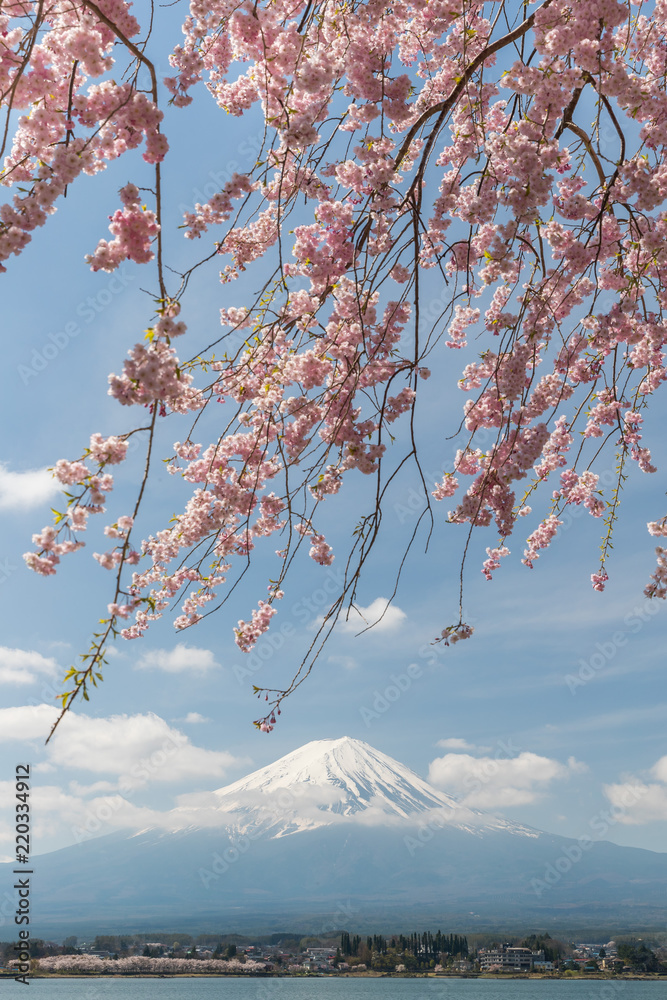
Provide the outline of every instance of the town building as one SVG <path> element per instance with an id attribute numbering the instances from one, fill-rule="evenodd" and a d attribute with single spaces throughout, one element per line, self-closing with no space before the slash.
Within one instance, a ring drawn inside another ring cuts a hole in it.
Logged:
<path id="1" fill-rule="evenodd" d="M 544 950 L 534 951 L 526 947 L 511 946 L 506 943 L 497 948 L 491 949 L 480 949 L 478 955 L 481 971 L 499 970 L 504 971 L 530 971 L 536 963 L 543 969 L 545 965 Z"/>

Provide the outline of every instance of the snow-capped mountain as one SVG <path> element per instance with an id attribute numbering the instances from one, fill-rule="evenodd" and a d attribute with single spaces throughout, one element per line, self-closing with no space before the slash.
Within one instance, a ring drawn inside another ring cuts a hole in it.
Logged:
<path id="1" fill-rule="evenodd" d="M 216 791 L 225 809 L 237 802 L 241 803 L 248 794 L 274 795 L 286 790 L 298 795 L 308 791 L 326 789 L 330 802 L 321 808 L 343 815 L 351 815 L 370 808 L 377 808 L 386 813 L 404 817 L 433 808 L 455 809 L 457 804 L 451 797 L 434 789 L 408 768 L 360 740 L 345 737 L 338 739 L 325 739 L 313 741 L 279 759 L 276 762 Z"/>
<path id="2" fill-rule="evenodd" d="M 394 825 L 426 818 L 430 813 L 436 825 L 446 825 L 473 832 L 485 829 L 508 830 L 525 835 L 536 835 L 535 831 L 461 806 L 455 799 L 431 786 L 406 766 L 359 740 L 344 736 L 338 739 L 323 739 L 311 742 L 276 761 L 215 792 L 220 811 L 229 818 L 229 824 L 239 831 L 260 826 L 269 836 L 277 837 L 348 821 L 370 825 Z"/>
<path id="3" fill-rule="evenodd" d="M 401 764 L 360 740 L 346 738 L 317 740 L 209 795 L 194 794 L 204 805 L 183 805 L 169 814 L 170 829 L 119 831 L 34 859 L 40 873 L 34 888 L 35 934 L 45 936 L 167 929 L 188 931 L 291 930 L 320 934 L 344 930 L 399 930 L 421 925 L 462 931 L 516 927 L 554 930 L 607 924 L 616 933 L 637 925 L 662 926 L 667 916 L 667 855 L 588 840 L 587 845 L 466 809 Z M 10 865 L 0 865 L 7 886 L 14 883 Z"/>

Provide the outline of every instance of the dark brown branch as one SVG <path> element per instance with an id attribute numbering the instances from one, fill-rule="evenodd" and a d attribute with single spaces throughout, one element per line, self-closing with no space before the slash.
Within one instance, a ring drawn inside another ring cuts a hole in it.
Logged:
<path id="1" fill-rule="evenodd" d="M 527 33 L 533 25 L 536 14 L 550 6 L 552 0 L 545 0 L 541 7 L 527 18 L 515 29 L 488 46 L 480 53 L 465 70 L 448 98 L 424 112 L 408 133 L 397 155 L 394 167 L 398 170 L 409 149 L 414 138 L 423 125 L 434 115 L 439 113 L 439 117 L 427 143 L 427 153 L 428 153 L 447 116 L 455 105 L 472 76 L 489 57 Z"/>
<path id="2" fill-rule="evenodd" d="M 131 41 L 111 19 L 106 16 L 92 0 L 83 0 L 83 4 L 111 29 L 122 44 L 148 69 L 151 79 L 151 88 L 154 104 L 158 106 L 157 76 L 153 62 Z M 161 295 L 163 300 L 167 298 L 166 288 L 164 284 L 163 269 L 162 238 L 161 182 L 161 172 L 159 161 L 155 166 L 156 190 L 156 220 L 158 225 L 157 240 L 157 256 L 158 277 Z M 159 123 L 156 128 L 159 132 Z"/>

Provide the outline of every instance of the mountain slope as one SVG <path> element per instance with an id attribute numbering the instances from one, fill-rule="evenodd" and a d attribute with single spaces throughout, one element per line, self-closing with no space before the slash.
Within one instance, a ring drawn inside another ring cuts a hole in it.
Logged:
<path id="1" fill-rule="evenodd" d="M 435 811 L 440 824 L 476 832 L 485 829 L 506 829 L 522 835 L 537 835 L 536 831 L 462 807 L 454 798 L 434 788 L 404 765 L 360 740 L 345 737 L 338 739 L 324 739 L 311 742 L 275 762 L 215 792 L 219 810 L 227 815 L 229 824 L 240 831 L 259 826 L 271 836 L 276 837 L 329 825 L 348 819 L 372 825 L 392 824 Z"/>
<path id="2" fill-rule="evenodd" d="M 549 930 L 604 924 L 617 931 L 664 924 L 667 883 L 667 855 L 598 842 L 569 870 L 562 862 L 576 842 L 545 834 L 538 838 L 519 838 L 503 830 L 477 837 L 457 828 L 438 830 L 422 845 L 418 826 L 407 829 L 352 826 L 334 825 L 281 838 L 229 836 L 222 830 L 199 830 L 163 835 L 152 832 L 132 837 L 116 834 L 35 859 L 37 879 L 33 889 L 34 934 L 41 936 L 121 932 L 126 930 L 179 929 L 187 932 L 299 929 L 306 933 L 374 928 L 389 931 L 422 924 L 468 931 L 515 927 Z"/>
<path id="3" fill-rule="evenodd" d="M 33 932 L 42 936 L 172 928 L 187 931 L 278 930 L 288 928 L 319 934 L 341 930 L 396 929 L 423 922 L 464 931 L 514 926 L 553 929 L 606 924 L 618 930 L 663 923 L 667 914 L 667 855 L 596 842 L 583 849 L 575 842 L 465 809 L 400 764 L 361 741 L 346 739 L 317 741 L 213 793 L 214 809 L 207 809 L 205 825 L 192 825 L 193 812 L 183 810 L 183 829 L 173 833 L 157 829 L 117 833 L 34 859 Z M 14 879 L 7 864 L 4 878 Z"/>

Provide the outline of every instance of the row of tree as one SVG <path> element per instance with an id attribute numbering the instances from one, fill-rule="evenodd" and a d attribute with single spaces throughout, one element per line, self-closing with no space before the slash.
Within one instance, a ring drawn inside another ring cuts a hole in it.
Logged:
<path id="1" fill-rule="evenodd" d="M 455 958 L 466 958 L 469 952 L 467 938 L 456 934 L 443 934 L 439 929 L 435 934 L 431 931 L 413 932 L 408 935 L 401 934 L 388 938 L 380 934 L 368 936 L 364 939 L 358 934 L 350 936 L 349 932 L 342 932 L 336 959 L 358 958 L 364 963 L 379 968 L 385 965 L 389 966 L 399 963 L 407 964 L 411 967 L 434 966 L 444 957 Z"/>
<path id="2" fill-rule="evenodd" d="M 113 961 L 90 955 L 59 955 L 38 959 L 39 970 L 57 973 L 78 974 L 106 974 L 112 964 L 114 975 L 135 975 L 139 974 L 162 975 L 175 975 L 192 972 L 192 964 L 187 959 L 166 957 L 152 958 L 141 956 L 129 956 Z M 197 970 L 198 974 L 259 974 L 265 972 L 268 967 L 263 963 L 252 961 L 241 962 L 237 959 L 226 960 L 206 959 L 198 963 Z"/>
<path id="3" fill-rule="evenodd" d="M 28 944 L 28 948 L 31 959 L 61 954 L 71 954 L 73 949 L 63 949 L 62 947 L 38 938 L 31 938 Z M 17 950 L 17 941 L 0 942 L 0 966 L 7 967 L 16 958 Z"/>
<path id="4" fill-rule="evenodd" d="M 520 946 L 529 948 L 533 951 L 544 951 L 545 961 L 558 962 L 562 955 L 562 948 L 561 943 L 551 938 L 549 933 L 542 935 L 532 934 L 522 940 Z"/>
<path id="5" fill-rule="evenodd" d="M 645 972 L 655 972 L 667 974 L 667 962 L 663 961 L 642 941 L 628 941 L 617 944 L 618 957 L 625 965 L 629 965 L 634 970 Z M 660 949 L 658 953 L 662 958 L 665 949 Z"/>

